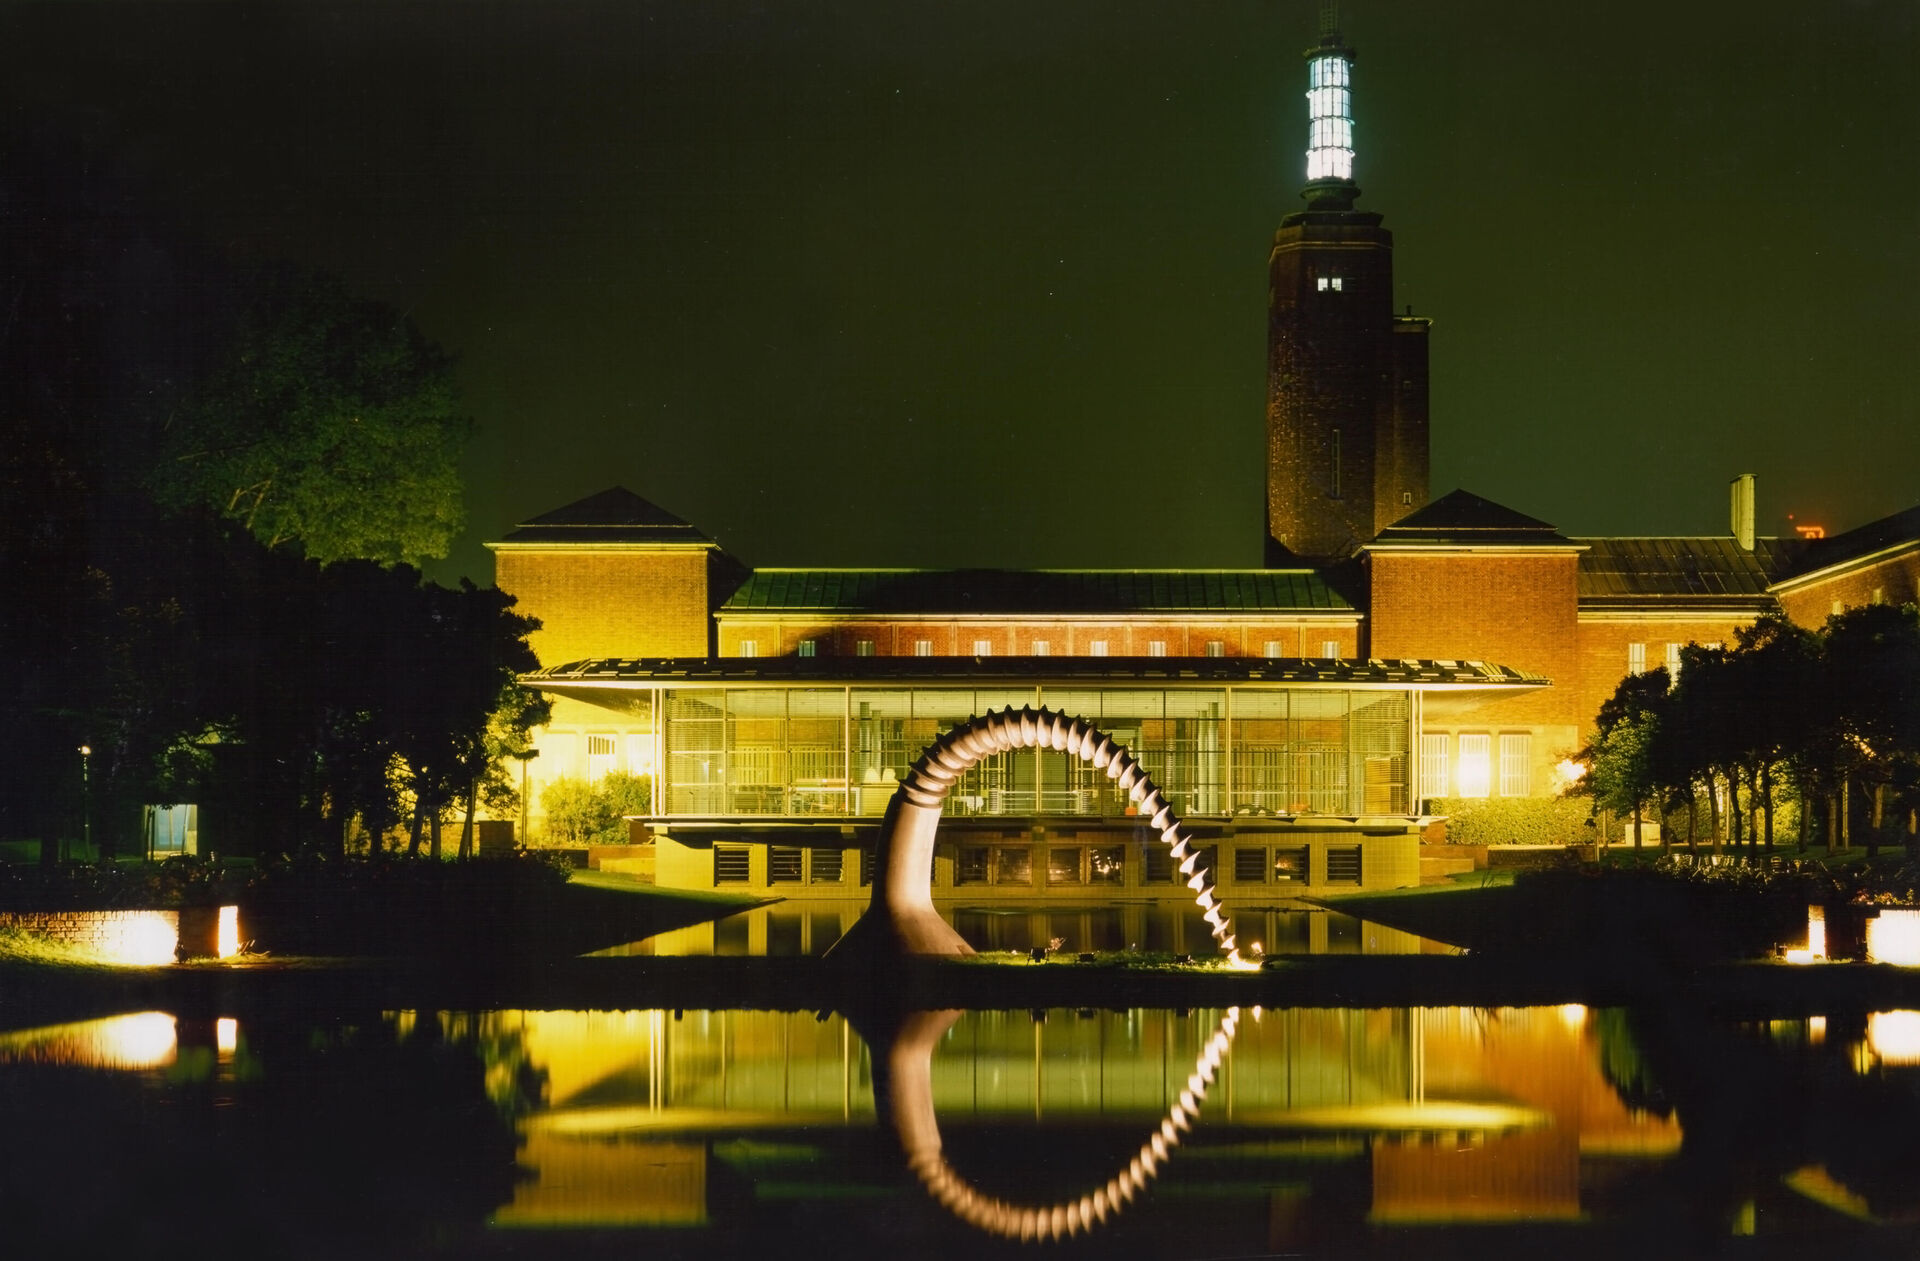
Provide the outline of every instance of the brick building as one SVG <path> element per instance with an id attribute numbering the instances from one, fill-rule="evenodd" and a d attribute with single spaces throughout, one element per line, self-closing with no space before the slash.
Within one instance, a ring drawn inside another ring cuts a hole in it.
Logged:
<path id="1" fill-rule="evenodd" d="M 1283 220 L 1270 255 L 1267 568 L 1239 571 L 747 569 L 695 527 L 631 492 L 613 488 L 528 521 L 495 544 L 498 584 L 543 624 L 533 644 L 546 668 L 533 682 L 557 700 L 532 773 L 537 782 L 622 768 L 651 775 L 660 880 L 691 885 L 738 884 L 827 897 L 858 890 L 863 846 L 904 768 L 945 727 L 991 708 L 1050 705 L 1098 723 L 1129 744 L 1218 857 L 1223 891 L 1413 883 L 1419 836 L 1440 800 L 1554 795 L 1560 762 L 1581 744 L 1600 704 L 1627 674 L 1676 663 L 1684 644 L 1726 642 L 1758 615 L 1777 610 L 1808 626 L 1858 603 L 1914 601 L 1920 580 L 1920 507 L 1827 540 L 1755 538 L 1752 478 L 1734 479 L 1727 536 L 1583 538 L 1461 490 L 1428 502 L 1427 321 L 1391 313 L 1391 240 L 1378 215 L 1353 209 L 1350 51 L 1332 34 L 1308 52 L 1312 122 L 1305 210 Z M 1055 753 L 1029 750 L 984 761 L 948 801 L 954 838 L 936 858 L 936 890 L 1063 900 L 1185 894 L 1104 780 Z"/>

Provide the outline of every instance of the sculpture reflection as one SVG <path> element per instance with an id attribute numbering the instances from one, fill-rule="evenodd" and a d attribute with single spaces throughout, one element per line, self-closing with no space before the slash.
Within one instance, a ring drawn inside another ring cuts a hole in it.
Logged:
<path id="1" fill-rule="evenodd" d="M 932 1057 L 938 1043 L 964 1014 L 960 1010 L 914 1012 L 905 1016 L 884 1038 L 868 1037 L 875 1066 L 875 1093 L 883 1119 L 891 1125 L 913 1172 L 937 1202 L 971 1227 L 1016 1240 L 1054 1239 L 1083 1232 L 1122 1209 L 1150 1182 L 1197 1119 L 1206 1094 L 1231 1047 L 1241 1015 L 1236 1007 L 1227 1009 L 1201 1051 L 1187 1080 L 1164 1118 L 1127 1165 L 1094 1191 L 1048 1206 L 1017 1205 L 979 1192 L 947 1163 L 936 1119 L 932 1081 Z"/>

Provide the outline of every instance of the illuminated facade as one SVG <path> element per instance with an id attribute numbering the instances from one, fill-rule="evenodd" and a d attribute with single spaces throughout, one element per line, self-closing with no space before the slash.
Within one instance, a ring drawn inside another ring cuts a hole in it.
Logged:
<path id="1" fill-rule="evenodd" d="M 532 644 L 547 668 L 532 681 L 556 701 L 529 778 L 541 783 L 621 769 L 652 776 L 659 881 L 841 899 L 857 894 L 876 822 L 911 760 L 944 729 L 994 709 L 1047 706 L 1098 725 L 1128 744 L 1217 859 L 1227 894 L 1415 883 L 1422 830 L 1457 799 L 1550 797 L 1563 785 L 1558 768 L 1625 675 L 1677 663 L 1686 643 L 1725 643 L 1758 615 L 1780 611 L 1809 626 L 1853 604 L 1914 601 L 1920 580 L 1920 508 L 1830 539 L 1755 538 L 1752 478 L 1735 479 L 1728 536 L 1583 538 L 1462 490 L 1428 501 L 1427 321 L 1392 314 L 1391 235 L 1355 206 L 1352 51 L 1330 30 L 1309 54 L 1307 208 L 1284 219 L 1272 248 L 1267 433 L 1267 568 L 1226 571 L 747 569 L 695 526 L 626 490 L 614 488 L 529 520 L 496 543 L 497 583 L 543 624 Z M 1075 900 L 1184 897 L 1103 775 L 1049 750 L 1024 749 L 984 759 L 947 798 L 936 895 Z"/>

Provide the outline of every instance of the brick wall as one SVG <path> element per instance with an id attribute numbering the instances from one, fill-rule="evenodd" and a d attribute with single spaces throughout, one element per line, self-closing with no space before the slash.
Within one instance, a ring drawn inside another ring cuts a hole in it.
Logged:
<path id="1" fill-rule="evenodd" d="M 1576 553 L 1550 550 L 1539 555 L 1502 553 L 1371 553 L 1367 559 L 1372 604 L 1365 655 L 1380 658 L 1477 659 L 1544 675 L 1553 687 L 1486 701 L 1463 696 L 1455 711 L 1465 723 L 1480 717 L 1506 724 L 1578 725 L 1582 721 L 1576 617 Z"/>
<path id="2" fill-rule="evenodd" d="M 1645 669 L 1665 666 L 1668 644 L 1720 643 L 1731 648 L 1737 631 L 1751 623 L 1752 618 L 1732 617 L 1712 619 L 1668 619 L 1664 618 L 1581 620 L 1578 627 L 1579 669 L 1577 680 L 1583 734 L 1590 729 L 1601 704 L 1611 697 L 1628 672 L 1630 643 L 1645 645 Z"/>
<path id="3" fill-rule="evenodd" d="M 539 618 L 544 625 L 529 640 L 544 667 L 595 657 L 699 657 L 710 652 L 709 561 L 706 549 L 679 549 L 599 551 L 555 548 L 550 550 L 503 550 L 496 552 L 496 586 L 517 598 L 519 613 Z"/>
<path id="4" fill-rule="evenodd" d="M 1875 602 L 1877 593 L 1879 602 L 1897 605 L 1920 601 L 1920 547 L 1908 552 L 1818 581 L 1780 595 L 1781 608 L 1795 624 L 1811 628 L 1819 628 L 1835 610 L 1835 604 L 1842 611 Z"/>
<path id="5" fill-rule="evenodd" d="M 148 964 L 172 963 L 180 940 L 180 912 L 167 910 L 76 911 L 0 912 L 0 927 L 28 933 L 82 950 L 114 962 Z M 189 953 L 212 954 L 211 948 L 191 949 Z"/>

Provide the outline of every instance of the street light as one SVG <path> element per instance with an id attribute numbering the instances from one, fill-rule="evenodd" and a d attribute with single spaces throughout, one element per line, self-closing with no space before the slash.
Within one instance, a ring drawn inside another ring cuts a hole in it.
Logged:
<path id="1" fill-rule="evenodd" d="M 528 843 L 527 832 L 529 821 L 528 780 L 528 765 L 531 760 L 540 756 L 540 749 L 530 748 L 523 751 L 511 753 L 511 757 L 520 762 L 522 769 L 520 815 L 515 843 L 516 848 L 525 848 Z"/>
<path id="2" fill-rule="evenodd" d="M 84 744 L 77 747 L 82 759 L 83 821 L 83 850 L 91 852 L 90 829 L 90 785 L 89 764 L 91 752 L 90 746 Z"/>

